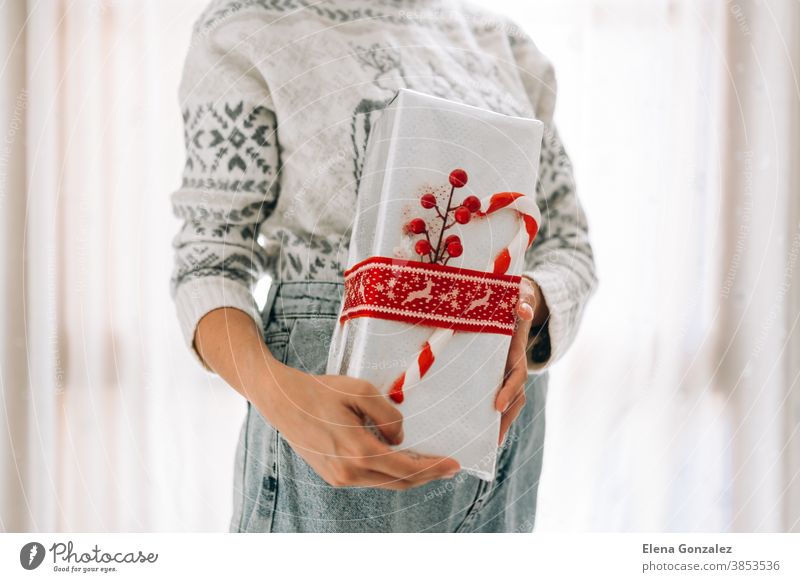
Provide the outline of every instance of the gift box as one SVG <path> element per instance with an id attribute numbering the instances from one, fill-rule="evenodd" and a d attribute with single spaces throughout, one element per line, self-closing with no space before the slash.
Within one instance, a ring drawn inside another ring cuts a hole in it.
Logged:
<path id="1" fill-rule="evenodd" d="M 370 133 L 358 187 L 357 211 L 352 230 L 342 307 L 329 354 L 327 372 L 370 380 L 404 415 L 404 442 L 397 447 L 422 454 L 443 455 L 457 459 L 464 470 L 486 481 L 494 478 L 501 418 L 493 403 L 503 380 L 510 341 L 516 321 L 515 310 L 525 252 L 536 235 L 540 221 L 535 192 L 543 128 L 539 120 L 512 117 L 404 89 L 385 108 Z"/>

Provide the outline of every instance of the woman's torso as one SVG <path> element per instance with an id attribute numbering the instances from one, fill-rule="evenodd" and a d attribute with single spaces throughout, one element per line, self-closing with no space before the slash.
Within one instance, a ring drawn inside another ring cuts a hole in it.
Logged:
<path id="1" fill-rule="evenodd" d="M 271 259 L 270 274 L 282 280 L 339 280 L 346 265 L 349 231 L 355 212 L 356 194 L 369 131 L 378 114 L 401 86 L 509 115 L 535 117 L 535 111 L 526 94 L 511 49 L 514 28 L 506 22 L 475 11 L 453 1 L 399 0 L 337 0 L 313 3 L 302 0 L 246 1 L 220 9 L 208 8 L 203 26 L 213 26 L 216 20 L 247 18 L 247 32 L 251 36 L 255 62 L 267 83 L 277 119 L 281 163 L 278 206 L 261 227 L 262 240 Z"/>

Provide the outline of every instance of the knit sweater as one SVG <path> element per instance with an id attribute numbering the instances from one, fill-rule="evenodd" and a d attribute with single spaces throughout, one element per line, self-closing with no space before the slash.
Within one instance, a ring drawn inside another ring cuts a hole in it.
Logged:
<path id="1" fill-rule="evenodd" d="M 171 195 L 173 211 L 184 223 L 174 239 L 175 258 L 171 289 L 185 341 L 197 358 L 193 340 L 197 323 L 207 313 L 219 307 L 234 307 L 250 315 L 263 332 L 263 323 L 252 291 L 264 274 L 283 281 L 312 280 L 341 281 L 346 264 L 349 234 L 367 139 L 373 122 L 400 86 L 509 115 L 538 118 L 545 126 L 536 196 L 543 216 L 539 234 L 526 256 L 524 274 L 539 284 L 550 311 L 545 349 L 529 352 L 529 369 L 541 371 L 560 358 L 573 340 L 586 303 L 597 283 L 585 215 L 576 195 L 571 165 L 553 121 L 556 89 L 553 67 L 528 36 L 510 21 L 454 0 L 215 0 L 196 22 L 179 90 L 185 130 L 186 159 L 181 187 Z"/>

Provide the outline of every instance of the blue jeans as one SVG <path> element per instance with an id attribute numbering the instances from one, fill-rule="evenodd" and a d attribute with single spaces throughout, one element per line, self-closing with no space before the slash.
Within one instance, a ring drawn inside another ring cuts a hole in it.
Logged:
<path id="1" fill-rule="evenodd" d="M 235 532 L 528 532 L 533 529 L 543 452 L 547 374 L 529 376 L 526 388 L 527 404 L 510 430 L 499 452 L 496 478 L 491 484 L 461 472 L 451 479 L 433 481 L 405 492 L 361 487 L 333 487 L 327 484 L 291 447 L 249 402 L 237 449 L 235 471 L 234 510 L 229 529 Z M 334 282 L 274 282 L 264 309 L 265 340 L 272 354 L 287 365 L 315 374 L 324 374 L 328 350 L 340 303 L 342 284 Z"/>

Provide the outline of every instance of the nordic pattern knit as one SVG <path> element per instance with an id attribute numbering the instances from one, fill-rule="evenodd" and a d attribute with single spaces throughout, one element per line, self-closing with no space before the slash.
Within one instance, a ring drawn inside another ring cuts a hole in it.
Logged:
<path id="1" fill-rule="evenodd" d="M 529 362 L 529 368 L 540 371 L 558 359 L 572 342 L 585 305 L 597 284 L 585 216 L 575 192 L 571 165 L 553 121 L 555 82 L 553 67 L 527 36 L 510 21 L 453 0 L 219 0 L 212 2 L 195 25 L 179 91 L 185 131 L 186 159 L 181 187 L 172 194 L 172 207 L 184 224 L 174 239 L 175 259 L 171 289 L 183 335 L 195 355 L 193 340 L 197 323 L 209 311 L 224 306 L 242 309 L 264 329 L 252 290 L 264 274 L 287 281 L 307 280 L 342 281 L 361 168 L 370 126 L 400 86 L 505 114 L 539 119 L 546 123 L 536 195 L 542 214 L 540 233 L 526 256 L 525 274 L 539 284 L 549 307 L 549 359 Z"/>

